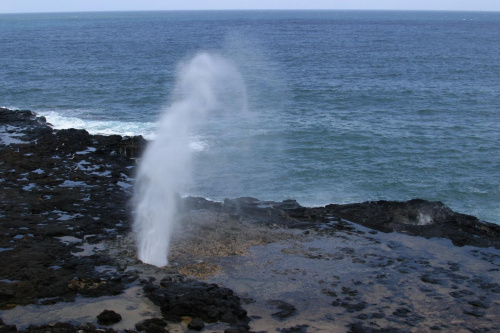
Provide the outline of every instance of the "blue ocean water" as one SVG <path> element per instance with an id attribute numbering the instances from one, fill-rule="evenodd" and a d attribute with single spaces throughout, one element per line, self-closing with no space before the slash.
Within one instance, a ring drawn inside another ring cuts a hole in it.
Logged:
<path id="1" fill-rule="evenodd" d="M 157 119 L 172 101 L 179 66 L 198 53 L 206 51 L 228 58 L 238 69 L 245 83 L 248 107 L 246 111 L 214 112 L 191 134 L 194 162 L 192 181 L 184 193 L 220 200 L 226 197 L 251 196 L 267 200 L 295 199 L 307 206 L 375 200 L 404 200 L 418 198 L 441 201 L 456 211 L 477 216 L 488 221 L 500 223 L 500 19 L 500 13 L 462 12 L 304 11 L 174 11 L 170 12 L 127 12 L 0 15 L 0 105 L 12 108 L 29 109 L 46 116 L 56 128 L 73 127 L 84 128 L 93 133 L 154 136 Z"/>

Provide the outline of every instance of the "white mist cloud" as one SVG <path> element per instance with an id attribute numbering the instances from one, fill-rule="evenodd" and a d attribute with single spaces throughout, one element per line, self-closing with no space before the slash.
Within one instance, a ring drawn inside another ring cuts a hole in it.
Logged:
<path id="1" fill-rule="evenodd" d="M 135 209 L 134 231 L 136 238 L 139 260 L 160 267 L 168 264 L 168 251 L 171 234 L 176 222 L 178 199 L 190 182 L 192 150 L 190 143 L 192 132 L 198 126 L 202 126 L 205 117 L 211 112 L 231 112 L 235 109 L 246 109 L 246 94 L 244 85 L 238 70 L 227 60 L 223 57 L 207 53 L 200 53 L 180 67 L 171 106 L 167 108 L 159 122 L 155 139 L 149 143 L 139 165 L 134 199 Z"/>

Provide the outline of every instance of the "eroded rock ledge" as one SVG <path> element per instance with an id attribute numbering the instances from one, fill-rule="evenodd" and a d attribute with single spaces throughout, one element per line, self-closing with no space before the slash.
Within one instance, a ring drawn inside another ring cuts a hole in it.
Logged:
<path id="1" fill-rule="evenodd" d="M 344 229 L 343 219 L 352 222 L 383 232 L 399 232 L 415 236 L 420 236 L 428 238 L 437 237 L 450 239 L 457 246 L 470 245 L 480 247 L 494 247 L 500 250 L 500 225 L 481 221 L 473 216 L 454 212 L 442 203 L 416 199 L 404 202 L 394 201 L 371 201 L 360 203 L 339 205 L 333 204 L 322 207 L 316 207 L 310 208 L 301 206 L 294 200 L 287 200 L 280 202 L 261 201 L 255 198 L 246 197 L 234 199 L 227 199 L 222 203 L 208 201 L 202 198 L 184 198 L 184 204 L 187 209 L 203 209 L 228 213 L 241 219 L 259 224 L 272 225 L 274 224 L 291 228 L 305 229 L 319 227 L 327 223 L 334 222 L 338 229 Z"/>

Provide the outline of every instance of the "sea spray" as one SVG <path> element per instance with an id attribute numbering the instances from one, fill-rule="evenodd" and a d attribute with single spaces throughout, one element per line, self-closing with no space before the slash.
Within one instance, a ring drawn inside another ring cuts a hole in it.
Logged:
<path id="1" fill-rule="evenodd" d="M 168 264 L 168 251 L 171 234 L 176 221 L 178 210 L 178 199 L 190 181 L 192 152 L 190 145 L 190 138 L 199 126 L 202 126 L 207 114 L 214 112 L 233 112 L 246 108 L 246 93 L 242 78 L 234 65 L 222 56 L 208 53 L 200 53 L 180 66 L 171 105 L 166 109 L 158 124 L 156 136 L 148 145 L 142 157 L 138 170 L 134 196 L 135 212 L 134 230 L 138 249 L 138 258 L 145 263 L 161 267 Z"/>

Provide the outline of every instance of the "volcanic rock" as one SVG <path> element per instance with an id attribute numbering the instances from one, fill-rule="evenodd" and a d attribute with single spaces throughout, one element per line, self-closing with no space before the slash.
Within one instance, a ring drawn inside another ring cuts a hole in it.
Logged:
<path id="1" fill-rule="evenodd" d="M 149 282 L 143 287 L 146 294 L 156 305 L 160 306 L 164 316 L 188 316 L 194 318 L 199 318 L 205 322 L 211 323 L 219 321 L 225 322 L 232 325 L 242 326 L 246 326 L 250 320 L 247 315 L 247 312 L 242 308 L 240 300 L 230 289 L 222 288 L 215 284 L 209 284 L 199 281 L 191 280 L 180 282 L 174 282 L 169 279 L 162 279 L 159 285 Z"/>
<path id="2" fill-rule="evenodd" d="M 146 296 L 161 308 L 163 318 L 171 322 L 180 322 L 182 317 L 198 318 L 205 323 L 224 322 L 232 326 L 225 332 L 248 332 L 250 320 L 240 298 L 231 290 L 215 284 L 193 280 L 180 274 L 181 268 L 168 267 L 159 272 L 143 264 L 144 272 L 129 268 L 139 266 L 132 241 L 128 240 L 132 224 L 129 203 L 131 199 L 135 165 L 146 144 L 145 138 L 92 135 L 83 129 L 54 130 L 44 119 L 29 111 L 12 111 L 0 107 L 0 309 L 5 310 L 28 304 L 46 305 L 73 301 L 77 296 L 94 297 L 119 294 L 140 276 Z M 336 247 L 329 253 L 307 247 L 283 248 L 283 255 L 318 261 L 318 265 L 352 265 L 363 268 L 367 275 L 343 281 L 336 277 L 326 285 L 309 277 L 311 284 L 317 283 L 324 297 L 344 297 L 333 302 L 328 298 L 329 310 L 351 319 L 347 326 L 352 332 L 411 331 L 422 324 L 421 314 L 426 313 L 417 299 L 442 304 L 435 318 L 451 318 L 459 324 L 451 324 L 447 321 L 426 323 L 424 328 L 445 330 L 498 330 L 498 298 L 500 287 L 494 276 L 498 270 L 498 255 L 491 249 L 479 249 L 486 246 L 500 249 L 500 227 L 471 216 L 454 212 L 440 202 L 432 202 L 418 199 L 407 201 L 371 201 L 362 203 L 309 208 L 303 207 L 293 200 L 274 202 L 245 197 L 215 202 L 201 198 L 190 197 L 179 199 L 182 214 L 225 222 L 219 226 L 235 227 L 240 236 L 235 238 L 239 243 L 248 233 L 249 228 L 255 231 L 254 238 L 262 231 L 264 241 L 253 245 L 270 243 L 269 238 L 285 242 L 292 233 L 296 237 L 324 237 Z M 391 232 L 430 238 L 447 238 L 456 246 L 475 246 L 463 248 L 463 253 L 485 265 L 486 270 L 478 272 L 455 259 L 437 260 L 421 252 L 416 257 L 408 248 L 384 234 Z M 74 325 L 59 323 L 32 327 L 18 332 L 99 332 L 92 324 Z M 277 321 L 297 315 L 296 307 L 281 300 L 267 304 L 275 309 L 274 317 Z M 152 333 L 165 333 L 163 322 L 152 320 L 139 323 L 137 329 Z M 397 296 L 399 285 L 393 281 L 411 281 L 411 303 Z M 377 305 L 362 294 L 368 290 L 387 290 L 382 300 L 386 306 Z M 214 253 L 230 256 L 245 254 L 246 247 L 236 248 L 227 246 Z M 185 266 L 211 268 L 218 267 L 208 259 L 213 256 L 211 251 L 202 265 Z M 0 332 L 16 332 L 16 326 L 0 323 Z M 369 244 L 367 250 L 343 243 L 354 242 Z M 288 234 L 275 239 L 271 232 L 277 231 Z M 289 331 L 305 330 L 306 326 L 298 325 Z M 165 278 L 156 280 L 151 277 L 165 274 Z M 222 240 L 227 233 L 223 229 L 219 234 Z M 113 244 L 115 248 L 113 254 L 108 246 Z M 211 269 L 212 274 L 220 271 Z"/>
<path id="3" fill-rule="evenodd" d="M 201 318 L 193 318 L 188 325 L 188 328 L 193 330 L 200 331 L 206 326 Z"/>
<path id="4" fill-rule="evenodd" d="M 99 324 L 104 325 L 112 325 L 121 321 L 123 317 L 119 314 L 112 310 L 104 310 L 104 311 L 100 313 L 97 317 L 98 321 Z"/>
<path id="5" fill-rule="evenodd" d="M 168 331 L 165 327 L 167 326 L 167 322 L 164 320 L 160 318 L 152 318 L 140 322 L 135 325 L 135 327 L 139 332 L 144 331 L 147 333 L 168 333 Z"/>

